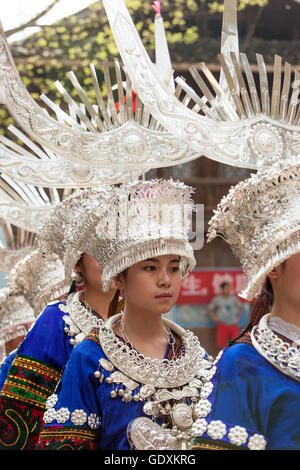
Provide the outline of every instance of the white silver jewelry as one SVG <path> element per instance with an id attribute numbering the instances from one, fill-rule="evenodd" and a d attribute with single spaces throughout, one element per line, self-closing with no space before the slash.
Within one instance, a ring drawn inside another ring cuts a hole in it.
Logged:
<path id="1" fill-rule="evenodd" d="M 117 384 L 118 389 L 113 388 L 111 394 L 112 398 L 120 397 L 124 402 L 137 401 L 144 401 L 143 411 L 150 418 L 138 418 L 134 420 L 131 427 L 130 438 L 136 448 L 140 448 L 142 439 L 146 448 L 157 445 L 160 450 L 168 443 L 172 448 L 186 448 L 193 439 L 192 428 L 194 421 L 194 403 L 199 398 L 205 374 L 211 363 L 206 357 L 206 353 L 193 333 L 185 330 L 167 319 L 162 320 L 164 327 L 172 331 L 180 337 L 183 347 L 183 354 L 178 358 L 169 360 L 165 359 L 162 361 L 145 357 L 130 346 L 130 342 L 122 325 L 122 312 L 105 322 L 99 332 L 99 338 L 100 344 L 107 358 L 99 360 L 99 367 L 103 369 L 101 374 L 100 369 L 94 373 L 102 384 L 104 377 L 104 371 L 110 372 L 106 379 L 106 384 Z M 122 333 L 129 346 L 113 332 L 113 327 L 116 323 L 120 323 Z M 165 417 L 164 428 L 152 422 L 160 417 Z M 160 438 L 156 436 L 154 440 L 150 438 L 156 428 L 159 429 Z M 135 437 L 138 429 L 143 431 L 143 436 Z"/>
<path id="2" fill-rule="evenodd" d="M 67 299 L 66 304 L 59 304 L 59 309 L 63 312 L 67 314 L 62 317 L 66 325 L 65 332 L 71 337 L 70 341 L 72 345 L 75 345 L 82 341 L 89 333 L 93 328 L 98 328 L 102 326 L 105 321 L 101 318 L 96 316 L 87 305 L 83 305 L 79 300 L 80 292 L 76 292 L 69 295 Z"/>
<path id="3" fill-rule="evenodd" d="M 269 328 L 268 321 L 270 314 L 266 314 L 261 319 L 258 325 L 253 328 L 251 332 L 251 339 L 254 347 L 266 360 L 283 373 L 297 380 L 300 380 L 300 348 L 291 345 L 287 342 L 282 340 L 278 335 Z"/>

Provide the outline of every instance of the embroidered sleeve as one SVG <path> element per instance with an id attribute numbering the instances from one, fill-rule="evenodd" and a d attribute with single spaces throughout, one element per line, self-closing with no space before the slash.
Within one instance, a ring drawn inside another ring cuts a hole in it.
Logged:
<path id="1" fill-rule="evenodd" d="M 38 436 L 42 426 L 43 420 L 42 420 L 47 398 L 52 394 L 61 376 L 60 371 L 52 367 L 47 364 L 22 355 L 17 355 L 14 360 L 8 374 L 3 386 L 0 397 L 0 427 L 1 431 L 0 444 L 0 450 L 14 450 L 33 449 L 38 439 Z"/>
<path id="2" fill-rule="evenodd" d="M 49 399 L 47 403 L 47 409 L 44 415 L 44 420 L 45 424 L 40 434 L 39 441 L 37 446 L 37 450 L 94 450 L 98 448 L 99 436 L 101 421 L 100 417 L 94 413 L 89 414 L 82 408 L 74 409 L 72 412 L 68 407 L 59 406 L 58 397 L 55 393 Z"/>
<path id="3" fill-rule="evenodd" d="M 101 427 L 101 416 L 98 404 L 96 391 L 99 383 L 94 378 L 94 372 L 97 362 L 95 351 L 98 347 L 97 343 L 85 340 L 74 348 L 55 394 L 51 395 L 47 401 L 44 416 L 44 425 L 38 442 L 37 449 L 44 450 L 94 450 L 99 448 L 99 435 Z"/>

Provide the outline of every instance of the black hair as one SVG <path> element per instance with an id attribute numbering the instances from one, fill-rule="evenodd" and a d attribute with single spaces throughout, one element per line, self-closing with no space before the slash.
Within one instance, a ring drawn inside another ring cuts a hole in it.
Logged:
<path id="1" fill-rule="evenodd" d="M 242 330 L 241 334 L 232 340 L 228 342 L 228 346 L 230 346 L 236 342 L 236 341 L 244 336 L 246 332 L 250 331 L 253 327 L 253 326 L 257 325 L 260 320 L 264 315 L 268 313 L 269 310 L 273 303 L 274 299 L 273 289 L 269 277 L 267 277 L 265 281 L 261 290 L 261 293 L 258 299 L 254 305 L 252 314 L 250 320 L 248 324 L 244 330 Z"/>
<path id="2" fill-rule="evenodd" d="M 223 289 L 224 289 L 224 287 L 231 285 L 227 282 L 223 282 L 220 284 L 220 288 Z"/>

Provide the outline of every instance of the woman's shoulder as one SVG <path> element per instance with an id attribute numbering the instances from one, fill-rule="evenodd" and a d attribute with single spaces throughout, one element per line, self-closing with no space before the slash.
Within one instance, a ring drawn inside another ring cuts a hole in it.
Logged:
<path id="1" fill-rule="evenodd" d="M 70 360 L 75 361 L 79 361 L 86 364 L 89 363 L 97 363 L 101 357 L 106 357 L 102 349 L 99 339 L 99 328 L 93 328 L 89 334 L 80 342 L 75 346 L 71 354 Z"/>
<path id="2" fill-rule="evenodd" d="M 42 321 L 47 318 L 51 319 L 54 318 L 61 317 L 65 314 L 64 309 L 66 305 L 66 301 L 64 300 L 59 300 L 57 301 L 53 301 L 48 303 L 44 309 L 38 316 L 36 320 L 37 321 Z"/>

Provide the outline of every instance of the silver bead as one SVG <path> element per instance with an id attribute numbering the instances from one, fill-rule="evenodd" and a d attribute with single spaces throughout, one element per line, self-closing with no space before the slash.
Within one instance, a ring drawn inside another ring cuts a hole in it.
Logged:
<path id="1" fill-rule="evenodd" d="M 114 390 L 113 389 L 110 393 L 110 397 L 112 398 L 116 398 L 117 396 L 117 392 Z"/>
<path id="2" fill-rule="evenodd" d="M 113 380 L 110 376 L 106 378 L 106 383 L 110 384 L 113 383 Z"/>
<path id="3" fill-rule="evenodd" d="M 100 378 L 101 374 L 100 371 L 96 371 L 95 370 L 94 375 L 96 378 Z"/>

